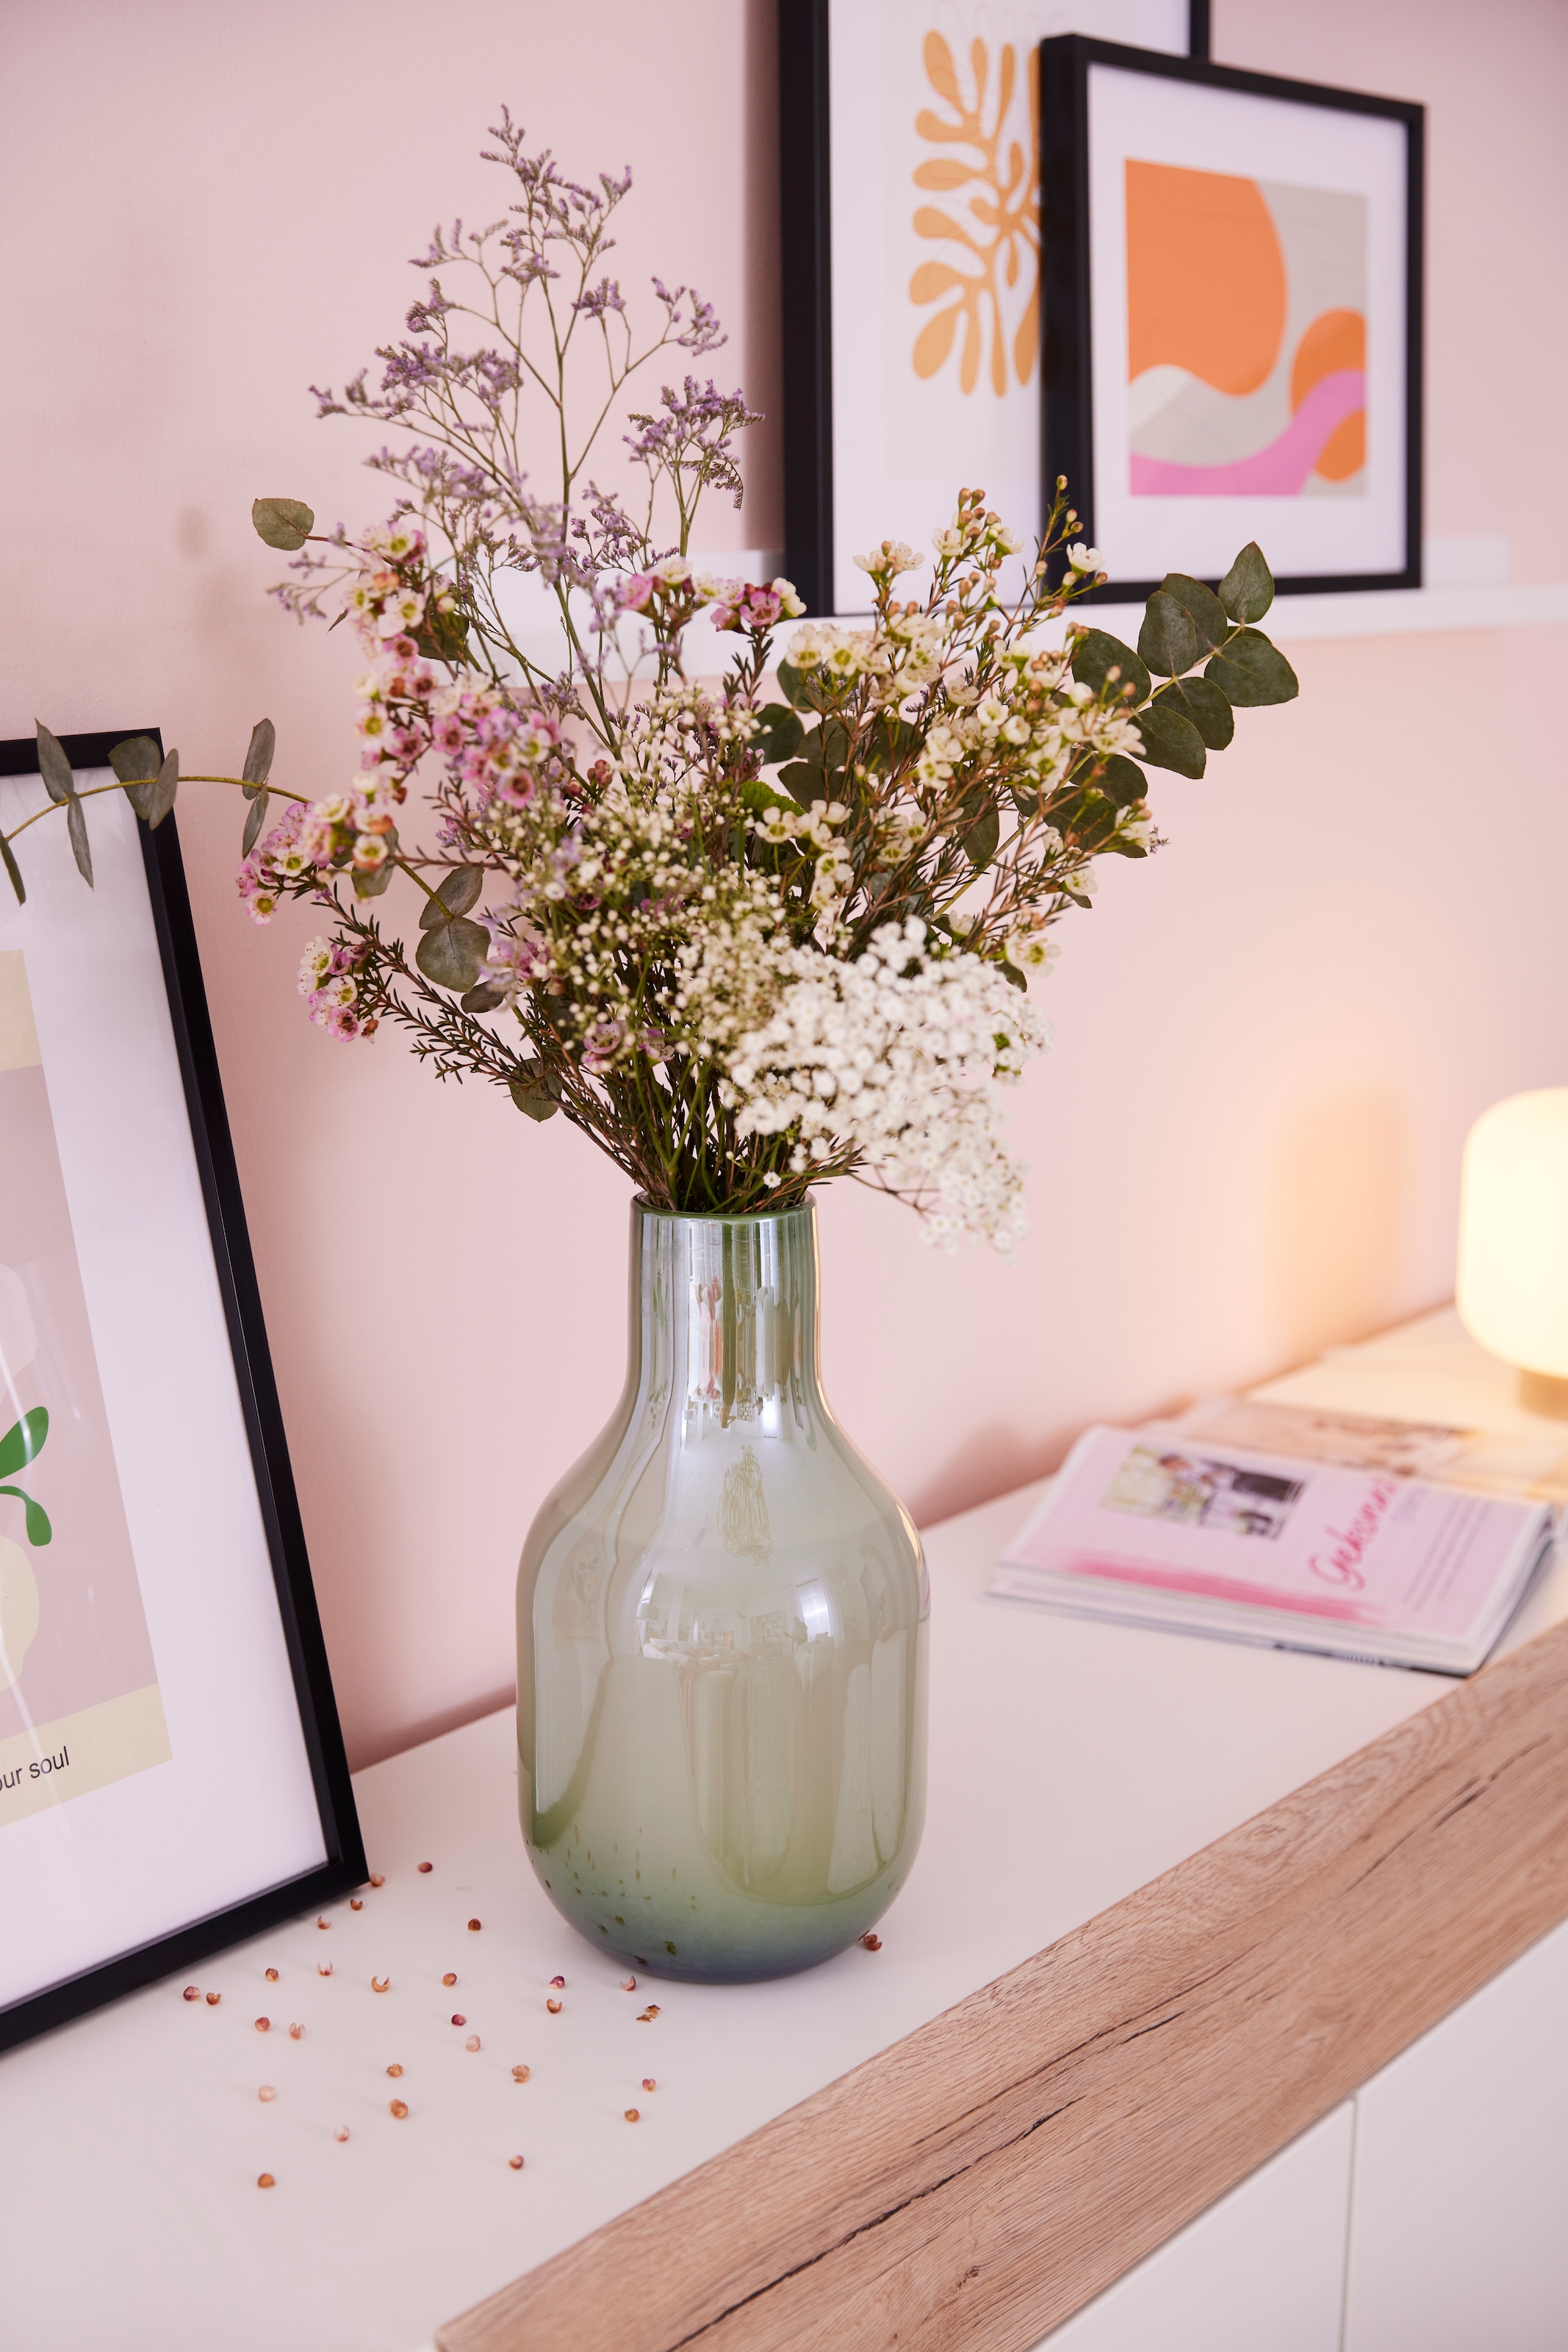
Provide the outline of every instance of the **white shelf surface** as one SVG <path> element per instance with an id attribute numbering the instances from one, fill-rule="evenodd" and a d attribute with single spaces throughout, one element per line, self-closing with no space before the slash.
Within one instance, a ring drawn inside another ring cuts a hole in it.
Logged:
<path id="1" fill-rule="evenodd" d="M 883 1944 L 776 1985 L 714 1990 L 643 1979 L 633 1996 L 620 1990 L 620 1969 L 566 1927 L 528 1871 L 517 1834 L 512 1717 L 502 1712 L 359 1774 L 355 1783 L 377 1890 L 240 1948 L 195 1972 L 217 2008 L 162 1983 L 0 2059 L 0 2135 L 9 2154 L 0 2337 L 7 2352 L 419 2352 L 438 2324 L 674 2179 L 1445 1694 L 1442 1678 L 1053 1616 L 984 1597 L 991 1563 L 1040 1491 L 1030 1487 L 928 1531 L 933 1603 L 930 1811 L 912 1881 L 881 1924 Z M 1508 1385 L 1441 1316 L 1295 1377 L 1319 1386 L 1314 1401 L 1408 1414 L 1507 1415 Z M 1529 1599 L 1509 1644 L 1568 1612 L 1568 1580 L 1561 1567 Z M 544 2006 L 555 1973 L 568 1979 L 559 2017 Z"/>

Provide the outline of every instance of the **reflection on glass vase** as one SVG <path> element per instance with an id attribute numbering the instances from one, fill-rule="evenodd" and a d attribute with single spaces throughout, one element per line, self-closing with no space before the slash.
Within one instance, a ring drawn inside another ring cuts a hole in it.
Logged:
<path id="1" fill-rule="evenodd" d="M 632 1204 L 629 1361 L 624 1393 L 605 1431 L 544 1503 L 524 1546 L 518 1581 L 520 1813 L 531 1864 L 559 1910 L 592 1943 L 639 1968 L 682 1979 L 734 1982 L 781 1975 L 830 1958 L 869 1929 L 903 1884 L 918 1844 L 924 1814 L 928 1594 L 919 1541 L 904 1507 L 840 1431 L 819 1386 L 816 1214 L 810 1204 L 769 1216 L 680 1215 Z"/>

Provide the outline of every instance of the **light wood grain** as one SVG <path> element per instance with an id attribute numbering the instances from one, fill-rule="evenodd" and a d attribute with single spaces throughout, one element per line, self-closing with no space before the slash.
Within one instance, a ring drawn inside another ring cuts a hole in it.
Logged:
<path id="1" fill-rule="evenodd" d="M 439 2331 L 440 2352 L 737 2352 L 1020 2351 L 1028 2347 L 1367 2078 L 1568 1913 L 1568 1624 L 1542 1634 L 1226 1837 Z"/>

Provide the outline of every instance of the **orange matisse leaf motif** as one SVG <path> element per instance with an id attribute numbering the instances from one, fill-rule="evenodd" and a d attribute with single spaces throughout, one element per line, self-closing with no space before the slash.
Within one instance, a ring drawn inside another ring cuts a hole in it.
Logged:
<path id="1" fill-rule="evenodd" d="M 915 135 L 929 146 L 960 151 L 924 157 L 912 173 L 917 189 L 967 198 L 952 211 L 924 204 L 915 207 L 911 225 L 916 236 L 953 249 L 953 260 L 921 263 L 910 278 L 909 297 L 916 307 L 944 306 L 919 327 L 910 357 L 915 376 L 926 381 L 939 374 L 952 356 L 961 318 L 964 331 L 958 360 L 959 389 L 967 395 L 977 388 L 988 345 L 988 379 L 998 398 L 1007 395 L 1010 373 L 1021 387 L 1030 380 L 1039 357 L 1039 111 L 1037 59 L 1031 48 L 1027 58 L 1028 142 L 1009 133 L 1019 84 L 1019 55 L 1011 42 L 1000 45 L 993 89 L 990 50 L 981 38 L 970 42 L 967 61 L 968 94 L 947 39 L 936 30 L 926 34 L 922 53 L 927 81 L 947 113 L 924 106 L 915 116 Z"/>

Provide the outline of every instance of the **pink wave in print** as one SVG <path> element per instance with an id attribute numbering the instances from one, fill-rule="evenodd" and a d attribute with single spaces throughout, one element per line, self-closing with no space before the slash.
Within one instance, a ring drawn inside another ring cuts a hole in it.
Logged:
<path id="1" fill-rule="evenodd" d="M 1284 431 L 1268 446 L 1243 459 L 1215 465 L 1188 465 L 1131 454 L 1131 488 L 1134 495 L 1299 495 L 1333 429 L 1364 406 L 1364 373 L 1359 370 L 1343 370 L 1324 376 L 1313 386 Z"/>

